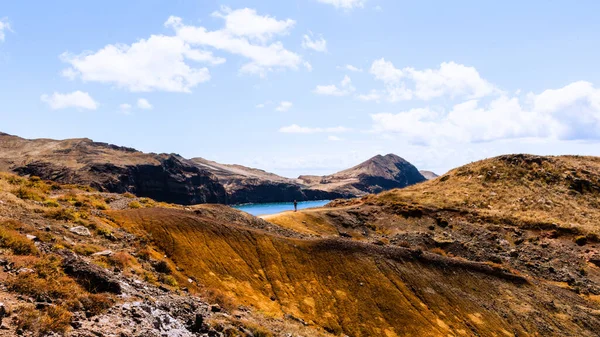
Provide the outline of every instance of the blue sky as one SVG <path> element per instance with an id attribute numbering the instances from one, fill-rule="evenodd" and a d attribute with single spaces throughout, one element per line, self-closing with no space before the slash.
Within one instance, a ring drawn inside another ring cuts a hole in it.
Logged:
<path id="1" fill-rule="evenodd" d="M 1 1 L 0 12 L 0 131 L 30 138 L 66 138 L 81 137 L 133 147 L 148 152 L 168 152 L 257 167 L 287 176 L 330 173 L 353 165 L 378 153 L 396 153 L 420 167 L 440 172 L 476 160 L 504 153 L 525 152 L 540 154 L 600 154 L 600 66 L 600 21 L 596 20 L 600 5 L 597 1 L 520 1 L 402 1 L 380 0 L 193 1 L 132 0 L 128 1 L 21 1 Z"/>

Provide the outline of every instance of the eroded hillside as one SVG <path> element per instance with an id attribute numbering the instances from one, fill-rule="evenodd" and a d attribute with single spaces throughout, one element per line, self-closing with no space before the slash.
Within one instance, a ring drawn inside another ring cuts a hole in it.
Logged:
<path id="1" fill-rule="evenodd" d="M 328 207 L 281 214 L 260 219 L 225 206 L 203 205 L 188 207 L 166 204 L 128 194 L 99 193 L 84 186 L 59 185 L 38 179 L 4 175 L 0 176 L 0 226 L 8 239 L 0 240 L 5 267 L 0 276 L 2 300 L 11 308 L 9 318 L 4 318 L 8 331 L 40 334 L 42 329 L 79 336 L 119 330 L 133 336 L 180 331 L 180 336 L 459 336 L 596 336 L 600 328 L 600 269 L 595 202 L 600 169 L 597 158 L 577 157 L 541 157 L 517 155 L 494 158 L 462 167 L 429 182 L 360 199 L 332 202 Z M 40 294 L 36 289 L 60 289 Z M 33 307 L 35 315 L 22 314 Z M 89 303 L 104 303 L 99 308 Z"/>
<path id="2" fill-rule="evenodd" d="M 564 330 L 583 336 L 594 336 L 593 329 L 600 328 L 599 305 L 556 285 L 524 277 L 496 264 L 474 262 L 393 245 L 379 245 L 338 238 L 287 237 L 262 230 L 251 229 L 234 223 L 225 224 L 200 210 L 193 212 L 158 209 L 144 209 L 110 213 L 127 230 L 149 233 L 157 246 L 179 266 L 209 287 L 220 289 L 239 303 L 250 306 L 275 317 L 290 315 L 311 326 L 316 325 L 336 335 L 363 336 L 381 336 L 514 335 L 562 335 Z M 550 312 L 547 307 L 551 304 L 555 307 Z"/>

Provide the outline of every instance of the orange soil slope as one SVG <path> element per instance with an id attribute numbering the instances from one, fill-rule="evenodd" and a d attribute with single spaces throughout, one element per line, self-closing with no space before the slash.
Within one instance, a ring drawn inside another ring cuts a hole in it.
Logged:
<path id="1" fill-rule="evenodd" d="M 235 298 L 237 303 L 252 306 L 265 313 L 277 317 L 288 314 L 333 333 L 354 336 L 560 336 L 593 336 L 600 327 L 600 306 L 589 302 L 572 292 L 551 285 L 528 282 L 497 267 L 398 248 L 384 247 L 338 239 L 321 240 L 293 239 L 246 227 L 243 221 L 222 221 L 227 216 L 219 216 L 219 212 L 236 212 L 221 208 L 212 216 L 198 215 L 190 211 L 155 208 L 109 212 L 125 230 L 145 236 L 186 274 L 196 279 L 206 287 L 222 291 Z"/>

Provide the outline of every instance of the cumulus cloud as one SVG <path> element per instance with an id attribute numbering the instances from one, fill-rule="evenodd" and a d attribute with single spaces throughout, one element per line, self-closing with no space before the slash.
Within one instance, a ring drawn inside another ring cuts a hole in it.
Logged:
<path id="1" fill-rule="evenodd" d="M 49 105 L 51 109 L 55 110 L 69 108 L 85 109 L 92 110 L 96 110 L 99 104 L 86 92 L 76 91 L 71 93 L 63 94 L 55 92 L 51 95 L 45 94 L 41 96 L 41 100 Z"/>
<path id="2" fill-rule="evenodd" d="M 382 113 L 372 114 L 373 130 L 378 133 L 395 133 L 414 143 L 427 144 L 438 142 L 484 142 L 502 139 L 529 138 L 539 138 L 564 140 L 587 139 L 600 139 L 600 90 L 588 82 L 576 82 L 559 89 L 550 89 L 538 94 L 530 93 L 524 101 L 514 97 L 509 97 L 503 94 L 486 104 L 474 99 L 455 105 L 447 111 L 428 107 L 412 109 L 396 113 Z"/>
<path id="3" fill-rule="evenodd" d="M 275 110 L 280 112 L 284 112 L 290 109 L 293 105 L 293 103 L 288 101 L 282 101 L 275 109 Z"/>
<path id="4" fill-rule="evenodd" d="M 346 75 L 340 83 L 339 87 L 333 84 L 331 85 L 317 85 L 313 92 L 320 95 L 339 96 L 344 96 L 348 95 L 356 89 L 352 86 L 352 82 L 350 77 Z"/>
<path id="5" fill-rule="evenodd" d="M 266 72 L 278 69 L 298 69 L 300 65 L 310 68 L 309 64 L 303 60 L 301 56 L 284 48 L 283 44 L 279 41 L 270 41 L 276 36 L 288 34 L 295 22 L 289 19 L 280 21 L 268 16 L 260 16 L 253 10 L 248 9 L 232 10 L 226 8 L 220 12 L 212 14 L 225 20 L 226 25 L 223 29 L 211 31 L 201 26 L 185 25 L 181 18 L 172 16 L 165 22 L 165 26 L 174 29 L 176 36 L 191 45 L 209 47 L 247 58 L 249 62 L 243 65 L 240 70 L 243 73 L 250 73 L 264 76 Z"/>
<path id="6" fill-rule="evenodd" d="M 245 37 L 257 40 L 264 43 L 277 35 L 284 35 L 289 34 L 290 29 L 297 23 L 292 19 L 280 20 L 267 15 L 263 16 L 257 14 L 256 10 L 248 8 L 233 10 L 229 7 L 223 6 L 220 11 L 214 12 L 212 16 L 224 19 L 225 23 L 223 30 L 233 36 Z"/>
<path id="7" fill-rule="evenodd" d="M 452 98 L 465 97 L 469 99 L 479 98 L 500 92 L 494 85 L 482 78 L 475 68 L 452 62 L 443 62 L 438 69 L 431 69 L 419 70 L 409 67 L 401 69 L 395 67 L 393 63 L 382 58 L 372 62 L 370 73 L 376 78 L 384 83 L 387 100 L 392 102 L 415 99 L 428 100 L 444 96 L 448 96 Z"/>
<path id="8" fill-rule="evenodd" d="M 147 99 L 141 98 L 137 100 L 137 107 L 141 109 L 148 110 L 153 108 L 153 107 L 149 102 Z"/>
<path id="9" fill-rule="evenodd" d="M 329 137 L 328 135 L 328 140 L 331 141 L 342 141 L 343 139 L 337 136 L 331 135 Z"/>
<path id="10" fill-rule="evenodd" d="M 95 52 L 86 52 L 79 54 L 63 53 L 60 58 L 71 66 L 63 71 L 63 75 L 71 79 L 80 78 L 85 82 L 94 82 L 109 83 L 133 92 L 145 92 L 158 90 L 173 92 L 190 92 L 192 88 L 201 83 L 210 80 L 209 70 L 205 67 L 201 68 L 190 66 L 189 61 L 202 62 L 217 64 L 225 62 L 222 58 L 213 56 L 211 52 L 194 49 L 180 38 L 160 35 L 154 35 L 147 39 L 142 39 L 130 45 L 121 44 L 109 45 Z"/>
<path id="11" fill-rule="evenodd" d="M 326 52 L 327 50 L 327 43 L 325 39 L 321 36 L 317 39 L 313 40 L 311 32 L 310 35 L 306 34 L 303 36 L 302 47 L 305 49 L 310 49 L 319 52 Z"/>
<path id="12" fill-rule="evenodd" d="M 6 18 L 0 18 L 0 42 L 3 42 L 5 39 L 5 31 L 12 31 L 11 28 L 10 24 Z"/>
<path id="13" fill-rule="evenodd" d="M 318 2 L 331 5 L 338 9 L 350 10 L 356 8 L 363 8 L 365 3 L 366 3 L 366 0 L 318 0 Z"/>
<path id="14" fill-rule="evenodd" d="M 211 31 L 201 26 L 186 25 L 180 17 L 170 16 L 164 25 L 174 30 L 174 35 L 154 35 L 130 44 L 110 44 L 96 51 L 86 52 L 77 54 L 66 52 L 61 55 L 61 60 L 70 66 L 61 72 L 66 78 L 75 79 L 79 78 L 84 81 L 106 83 L 135 92 L 163 91 L 176 92 L 189 92 L 199 84 L 210 80 L 211 76 L 208 68 L 197 64 L 217 65 L 227 62 L 225 58 L 212 54 L 216 51 L 238 55 L 250 60 L 241 67 L 240 71 L 265 76 L 266 72 L 277 69 L 298 69 L 300 65 L 310 69 L 310 64 L 303 60 L 301 56 L 284 48 L 280 41 L 271 41 L 277 36 L 287 35 L 296 22 L 291 19 L 279 20 L 267 15 L 260 15 L 253 9 L 246 8 L 235 10 L 225 7 L 211 15 L 224 20 L 224 26 L 220 29 Z"/>
<path id="15" fill-rule="evenodd" d="M 322 127 L 306 127 L 300 126 L 296 124 L 291 124 L 293 125 L 283 127 L 279 129 L 279 132 L 286 133 L 298 133 L 302 134 L 323 133 L 341 133 L 350 131 L 351 129 L 341 126 L 320 128 Z"/>
<path id="16" fill-rule="evenodd" d="M 382 58 L 373 62 L 370 69 L 370 73 L 377 79 L 382 81 L 387 84 L 394 84 L 399 83 L 401 79 L 405 76 L 404 72 L 400 69 L 398 69 L 394 66 L 392 62 L 387 61 L 383 58 Z"/>

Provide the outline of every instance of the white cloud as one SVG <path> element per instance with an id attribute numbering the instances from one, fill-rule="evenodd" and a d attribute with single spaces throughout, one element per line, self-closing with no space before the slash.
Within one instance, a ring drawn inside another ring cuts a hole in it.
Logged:
<path id="1" fill-rule="evenodd" d="M 349 64 L 348 64 L 341 68 L 354 72 L 363 72 L 363 69 L 359 68 Z"/>
<path id="2" fill-rule="evenodd" d="M 200 68 L 191 67 L 187 61 L 208 62 L 214 64 L 223 63 L 224 59 L 213 56 L 210 52 L 194 49 L 182 40 L 176 37 L 153 35 L 147 39 L 142 39 L 130 45 L 120 44 L 106 46 L 96 52 L 85 52 L 78 55 L 67 53 L 61 54 L 61 59 L 72 67 L 63 70 L 63 76 L 73 79 L 78 77 L 85 81 L 93 82 L 110 83 L 134 92 L 145 92 L 157 90 L 175 92 L 190 92 L 193 87 L 210 79 L 210 73 L 206 67 Z"/>
<path id="3" fill-rule="evenodd" d="M 426 100 L 446 95 L 450 95 L 451 97 L 464 96 L 471 98 L 480 98 L 494 93 L 497 89 L 490 83 L 482 78 L 476 69 L 452 62 L 445 62 L 441 64 L 439 69 L 428 69 L 420 71 L 409 68 L 404 69 L 415 83 L 415 97 Z"/>
<path id="4" fill-rule="evenodd" d="M 393 63 L 381 58 L 373 62 L 370 71 L 373 76 L 384 83 L 387 94 L 387 99 L 392 102 L 411 99 L 430 100 L 439 97 L 448 96 L 452 98 L 463 97 L 470 99 L 479 98 L 500 92 L 496 87 L 481 77 L 477 69 L 452 62 L 443 62 L 438 69 L 415 70 L 414 68 L 408 67 L 401 69 L 395 67 Z"/>
<path id="5" fill-rule="evenodd" d="M 343 139 L 339 137 L 333 135 L 329 135 L 331 136 L 328 136 L 328 140 L 331 141 L 342 141 Z"/>
<path id="6" fill-rule="evenodd" d="M 477 100 L 470 100 L 455 105 L 448 111 L 428 107 L 413 109 L 394 114 L 390 113 L 379 113 L 370 115 L 373 121 L 373 131 L 379 133 L 395 133 L 411 142 L 419 144 L 428 144 L 444 142 L 457 142 L 461 143 L 478 142 L 485 142 L 504 139 L 532 138 L 562 140 L 591 139 L 600 139 L 600 89 L 594 88 L 592 84 L 587 82 L 576 82 L 559 89 L 547 90 L 539 94 L 530 93 L 524 102 L 518 98 L 502 95 L 492 100 L 487 104 L 482 104 Z"/>
<path id="7" fill-rule="evenodd" d="M 370 69 L 370 73 L 377 79 L 382 81 L 387 84 L 392 84 L 399 83 L 401 79 L 405 76 L 404 72 L 400 69 L 398 69 L 394 66 L 392 62 L 387 61 L 383 58 L 382 58 L 373 62 Z"/>
<path id="8" fill-rule="evenodd" d="M 348 95 L 356 89 L 352 85 L 350 77 L 346 75 L 340 83 L 340 88 L 336 85 L 317 85 L 313 92 L 320 95 L 339 96 L 344 96 Z"/>
<path id="9" fill-rule="evenodd" d="M 600 110 L 600 91 L 594 88 L 592 83 L 583 81 L 579 81 L 570 84 L 562 88 L 553 90 L 547 90 L 536 96 L 530 94 L 530 98 L 533 98 L 533 103 L 537 111 L 551 112 L 576 104 L 587 104 L 597 110 Z"/>
<path id="10" fill-rule="evenodd" d="M 255 9 L 245 8 L 236 10 L 232 10 L 228 7 L 221 7 L 221 11 L 214 12 L 211 16 L 225 19 L 225 26 L 223 30 L 234 36 L 247 37 L 251 39 L 255 39 L 263 43 L 266 42 L 276 35 L 284 35 L 289 34 L 289 30 L 297 23 L 292 19 L 278 20 L 267 15 L 263 16 L 258 15 Z"/>
<path id="11" fill-rule="evenodd" d="M 275 110 L 280 112 L 284 112 L 290 109 L 293 105 L 293 103 L 288 101 L 282 101 L 276 108 Z"/>
<path id="12" fill-rule="evenodd" d="M 124 113 L 125 114 L 129 114 L 132 108 L 133 107 L 129 104 L 125 103 L 121 104 L 119 106 L 120 111 Z"/>
<path id="13" fill-rule="evenodd" d="M 147 99 L 141 98 L 137 100 L 137 107 L 141 109 L 148 110 L 148 109 L 152 109 L 153 107 L 149 102 Z"/>
<path id="14" fill-rule="evenodd" d="M 313 40 L 311 36 L 312 36 L 312 32 L 310 35 L 305 34 L 303 37 L 302 46 L 305 49 L 310 49 L 314 50 L 318 52 L 326 52 L 327 50 L 327 42 L 322 36 L 318 39 Z"/>
<path id="15" fill-rule="evenodd" d="M 253 10 L 246 9 L 232 11 L 228 9 L 226 11 L 218 12 L 212 15 L 225 19 L 226 27 L 220 30 L 210 31 L 201 26 L 184 25 L 180 17 L 171 16 L 164 25 L 174 29 L 178 38 L 192 45 L 209 47 L 245 57 L 251 61 L 241 67 L 240 72 L 256 74 L 264 77 L 266 72 L 278 69 L 297 69 L 301 64 L 308 68 L 310 65 L 303 61 L 301 56 L 284 48 L 280 41 L 270 42 L 273 37 L 287 34 L 295 22 L 289 19 L 280 21 L 268 16 L 260 16 Z M 256 23 L 256 25 L 249 25 L 249 23 Z"/>
<path id="16" fill-rule="evenodd" d="M 319 0 L 317 1 L 326 4 L 333 5 L 335 8 L 349 10 L 356 8 L 363 8 L 365 3 L 366 3 L 366 0 Z"/>
<path id="17" fill-rule="evenodd" d="M 55 110 L 69 108 L 76 108 L 81 109 L 96 110 L 99 104 L 86 92 L 76 91 L 71 93 L 63 94 L 55 92 L 51 95 L 45 94 L 41 96 L 41 100 L 49 105 L 51 109 Z"/>
<path id="18" fill-rule="evenodd" d="M 302 60 L 301 56 L 284 48 L 280 41 L 269 42 L 276 36 L 286 35 L 295 24 L 294 19 L 278 20 L 272 17 L 258 15 L 254 9 L 245 8 L 236 10 L 224 7 L 220 11 L 213 13 L 214 17 L 223 19 L 225 23 L 223 28 L 212 31 L 200 26 L 184 25 L 181 18 L 170 16 L 164 25 L 174 30 L 175 36 L 154 35 L 131 44 L 110 44 L 95 52 L 84 52 L 79 54 L 63 53 L 60 58 L 71 66 L 62 71 L 63 76 L 72 79 L 80 78 L 85 81 L 109 83 L 134 92 L 165 91 L 176 92 L 189 92 L 199 84 L 211 80 L 209 68 L 197 66 L 191 63 L 205 63 L 216 65 L 224 63 L 225 59 L 214 55 L 207 48 L 242 56 L 250 60 L 240 68 L 241 72 L 258 74 L 263 76 L 269 71 L 277 69 L 297 69 L 301 64 L 310 69 L 310 64 Z"/>
<path id="19" fill-rule="evenodd" d="M 12 31 L 10 24 L 6 18 L 0 18 L 0 42 L 3 42 L 5 39 L 5 31 Z"/>
<path id="20" fill-rule="evenodd" d="M 279 132 L 286 133 L 299 133 L 303 134 L 320 133 L 341 133 L 350 131 L 351 129 L 342 126 L 321 128 L 319 127 L 303 127 L 296 124 L 291 124 L 293 125 L 283 127 L 279 129 Z"/>

